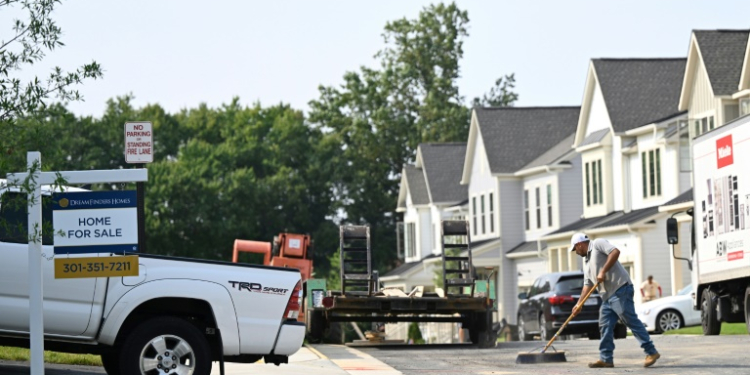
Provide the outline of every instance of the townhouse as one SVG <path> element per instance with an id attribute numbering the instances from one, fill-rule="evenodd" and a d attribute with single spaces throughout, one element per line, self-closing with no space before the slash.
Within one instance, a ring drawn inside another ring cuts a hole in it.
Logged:
<path id="1" fill-rule="evenodd" d="M 684 171 L 691 171 L 691 155 L 693 138 L 739 117 L 750 114 L 750 30 L 694 30 L 690 38 L 687 61 L 679 102 L 679 109 L 688 112 L 688 131 L 681 135 L 681 145 L 685 145 L 685 149 L 681 155 L 680 168 Z M 660 207 L 660 211 L 675 217 L 681 224 L 679 228 L 679 242 L 675 247 L 675 252 L 683 257 L 690 257 L 691 242 L 690 227 L 691 217 L 684 213 L 693 206 L 692 189 L 680 196 Z"/>
<path id="2" fill-rule="evenodd" d="M 504 107 L 500 108 L 477 108 L 473 110 L 461 182 L 468 187 L 469 218 L 472 232 L 472 248 L 475 267 L 486 275 L 494 272 L 498 305 L 497 318 L 515 323 L 519 289 L 531 285 L 535 277 L 546 270 L 546 260 L 543 255 L 544 244 L 538 240 L 542 233 L 552 231 L 579 218 L 582 210 L 579 205 L 569 203 L 581 200 L 582 193 L 580 184 L 581 166 L 580 157 L 570 149 L 580 113 L 580 107 Z"/>
<path id="3" fill-rule="evenodd" d="M 542 237 L 547 243 L 550 261 L 548 267 L 549 272 L 575 269 L 581 265 L 568 250 L 570 236 L 577 231 L 587 232 L 592 238 L 601 237 L 607 238 L 621 250 L 620 261 L 629 272 L 635 283 L 639 284 L 649 275 L 653 275 L 668 294 L 689 282 L 689 273 L 685 270 L 687 265 L 674 260 L 664 239 L 666 214 L 659 211 L 659 207 L 690 189 L 690 173 L 680 169 L 680 156 L 686 152 L 685 145 L 679 142 L 688 132 L 687 113 L 678 109 L 681 85 L 685 70 L 686 58 L 668 59 L 593 59 L 590 63 L 582 106 L 573 147 L 581 155 L 583 170 L 580 182 L 584 191 L 582 202 L 583 216 L 580 220 Z M 674 268 L 681 275 L 679 280 L 673 280 Z"/>
<path id="4" fill-rule="evenodd" d="M 383 275 L 380 279 L 384 286 L 398 288 L 408 293 L 416 286 L 425 286 L 428 291 L 434 287 L 434 272 L 431 265 L 426 264 L 424 260 L 437 259 L 441 252 L 440 224 L 442 220 L 461 220 L 466 218 L 465 205 L 459 204 L 467 199 L 467 187 L 460 184 L 464 156 L 466 151 L 466 143 L 425 143 L 418 146 L 415 165 L 406 165 L 403 169 L 399 193 L 397 212 L 403 212 L 403 226 L 404 264 Z"/>

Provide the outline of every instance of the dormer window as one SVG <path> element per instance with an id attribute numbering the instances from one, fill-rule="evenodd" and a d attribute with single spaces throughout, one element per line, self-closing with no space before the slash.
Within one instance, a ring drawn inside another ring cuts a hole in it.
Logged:
<path id="1" fill-rule="evenodd" d="M 589 206 L 603 204 L 602 167 L 601 159 L 585 163 L 585 172 L 586 194 L 586 205 Z"/>
<path id="2" fill-rule="evenodd" d="M 661 157 L 659 148 L 652 150 L 641 152 L 642 176 L 642 186 L 643 198 L 657 197 L 662 195 L 661 184 Z"/>

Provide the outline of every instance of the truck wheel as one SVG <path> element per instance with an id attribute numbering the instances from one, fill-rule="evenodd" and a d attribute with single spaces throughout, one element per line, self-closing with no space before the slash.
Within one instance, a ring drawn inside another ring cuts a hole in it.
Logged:
<path id="1" fill-rule="evenodd" d="M 206 338 L 195 326 L 182 319 L 171 317 L 161 317 L 149 320 L 137 326 L 124 342 L 120 356 L 120 373 L 131 375 L 149 375 L 153 374 L 172 375 L 182 374 L 209 375 L 212 367 L 210 347 Z"/>
<path id="2" fill-rule="evenodd" d="M 121 374 L 119 366 L 119 355 L 115 352 L 108 352 L 100 355 L 102 363 L 106 373 L 109 375 L 119 375 Z"/>
<path id="3" fill-rule="evenodd" d="M 749 334 L 750 334 L 750 287 L 749 285 L 746 289 L 745 296 L 745 320 L 747 329 Z"/>
<path id="4" fill-rule="evenodd" d="M 701 300 L 701 316 L 702 328 L 704 335 L 719 335 L 721 328 L 721 323 L 717 317 L 717 309 L 716 294 L 708 288 L 703 290 Z"/>

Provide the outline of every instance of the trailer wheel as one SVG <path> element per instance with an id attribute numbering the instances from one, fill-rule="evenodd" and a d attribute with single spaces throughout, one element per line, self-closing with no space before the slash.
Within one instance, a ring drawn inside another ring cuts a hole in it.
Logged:
<path id="1" fill-rule="evenodd" d="M 325 317 L 323 311 L 313 310 L 309 310 L 305 307 L 305 320 L 307 340 L 311 343 L 319 343 L 322 341 L 325 334 Z"/>
<path id="2" fill-rule="evenodd" d="M 746 289 L 745 296 L 745 304 L 744 308 L 745 314 L 745 320 L 747 329 L 749 334 L 750 334 L 750 287 L 749 285 Z"/>
<path id="3" fill-rule="evenodd" d="M 212 367 L 211 356 L 211 349 L 205 336 L 194 326 L 185 320 L 173 317 L 159 317 L 147 321 L 137 326 L 124 342 L 120 356 L 120 370 L 122 374 L 135 375 L 146 375 L 158 372 L 166 375 L 177 374 L 209 375 Z"/>
<path id="4" fill-rule="evenodd" d="M 721 328 L 721 323 L 718 319 L 717 314 L 717 308 L 716 293 L 707 288 L 702 291 L 701 306 L 701 316 L 702 328 L 704 335 L 719 335 Z"/>
<path id="5" fill-rule="evenodd" d="M 491 316 L 491 312 L 480 312 L 471 314 L 469 325 L 469 336 L 472 343 L 477 344 L 479 348 L 491 348 L 496 346 L 497 334 L 492 329 L 490 322 Z"/>

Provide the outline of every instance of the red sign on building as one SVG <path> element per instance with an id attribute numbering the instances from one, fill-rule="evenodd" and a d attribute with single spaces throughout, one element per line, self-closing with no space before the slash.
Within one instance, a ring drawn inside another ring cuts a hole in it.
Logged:
<path id="1" fill-rule="evenodd" d="M 721 138 L 716 141 L 717 168 L 722 168 L 729 165 L 733 164 L 733 149 L 732 134 L 728 135 L 728 136 Z"/>

